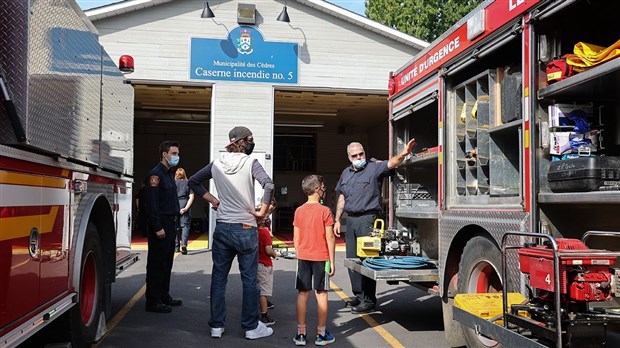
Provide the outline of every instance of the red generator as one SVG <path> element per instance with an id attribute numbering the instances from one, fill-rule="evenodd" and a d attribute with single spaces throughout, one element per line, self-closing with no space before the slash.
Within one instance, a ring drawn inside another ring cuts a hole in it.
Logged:
<path id="1" fill-rule="evenodd" d="M 559 290 L 564 300 L 583 302 L 611 300 L 612 276 L 610 268 L 615 262 L 615 257 L 595 255 L 583 257 L 588 253 L 604 252 L 604 250 L 589 249 L 582 241 L 575 239 L 558 238 L 556 241 L 558 245 L 559 259 Z M 552 300 L 551 295 L 555 292 L 554 271 L 554 260 L 553 249 L 548 245 L 541 246 L 527 246 L 518 250 L 521 272 L 529 275 L 531 287 L 538 289 L 537 298 L 544 300 Z"/>

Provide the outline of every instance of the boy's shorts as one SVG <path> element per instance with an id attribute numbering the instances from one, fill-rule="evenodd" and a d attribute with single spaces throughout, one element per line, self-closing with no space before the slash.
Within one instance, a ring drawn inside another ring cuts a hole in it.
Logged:
<path id="1" fill-rule="evenodd" d="M 257 273 L 257 284 L 259 288 L 261 296 L 272 296 L 273 282 L 273 267 L 267 266 L 259 262 Z"/>
<path id="2" fill-rule="evenodd" d="M 317 261 L 301 260 L 297 259 L 296 290 L 330 290 L 329 282 L 330 276 L 329 278 L 330 266 L 329 261 Z"/>

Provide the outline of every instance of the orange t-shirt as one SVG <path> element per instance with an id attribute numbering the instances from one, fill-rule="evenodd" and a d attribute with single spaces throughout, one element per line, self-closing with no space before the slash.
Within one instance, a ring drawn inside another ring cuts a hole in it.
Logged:
<path id="1" fill-rule="evenodd" d="M 325 261 L 330 260 L 328 247 L 325 234 L 325 227 L 334 225 L 332 214 L 330 209 L 318 203 L 306 203 L 296 209 L 294 217 L 293 225 L 299 228 L 299 238 L 298 245 L 296 249 L 297 259 L 313 261 Z"/>

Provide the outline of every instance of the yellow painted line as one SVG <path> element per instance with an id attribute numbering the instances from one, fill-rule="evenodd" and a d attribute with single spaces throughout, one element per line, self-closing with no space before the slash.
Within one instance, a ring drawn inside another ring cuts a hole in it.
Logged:
<path id="1" fill-rule="evenodd" d="M 47 177 L 39 175 L 16 173 L 3 170 L 0 170 L 0 184 L 4 184 L 25 185 L 42 187 L 61 188 L 66 188 L 66 180 L 62 179 Z"/>
<path id="2" fill-rule="evenodd" d="M 97 343 L 91 346 L 93 348 L 97 348 L 109 334 L 124 318 L 134 306 L 144 295 L 146 291 L 146 284 L 135 293 L 134 295 L 117 313 L 106 325 L 107 331 Z M 174 258 L 175 259 L 181 254 L 179 253 L 175 253 Z M 188 244 L 188 247 L 195 242 L 193 241 Z"/>
<path id="3" fill-rule="evenodd" d="M 391 347 L 398 348 L 405 348 L 405 346 L 401 343 L 392 335 L 380 324 L 372 318 L 370 314 L 359 314 L 363 320 L 381 336 Z M 330 280 L 330 286 L 333 291 L 344 301 L 349 301 L 351 300 L 334 282 Z"/>
<path id="4" fill-rule="evenodd" d="M 99 345 L 105 338 L 120 322 L 127 314 L 145 293 L 146 289 L 146 285 L 144 285 L 128 302 L 124 307 L 120 309 L 117 313 L 107 324 L 107 331 L 101 339 L 95 344 L 91 347 L 98 347 Z"/>
<path id="5" fill-rule="evenodd" d="M 188 250 L 195 250 L 204 249 L 208 248 L 208 233 L 203 233 L 197 238 L 188 242 Z M 139 251 L 144 251 L 148 250 L 148 246 L 147 242 L 143 243 L 133 243 L 131 247 L 133 251 L 134 250 Z"/>

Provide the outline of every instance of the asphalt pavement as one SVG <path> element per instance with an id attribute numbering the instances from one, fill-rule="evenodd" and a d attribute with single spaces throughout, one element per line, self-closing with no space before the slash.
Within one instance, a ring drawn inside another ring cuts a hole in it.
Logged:
<path id="1" fill-rule="evenodd" d="M 240 324 L 240 305 L 242 297 L 242 287 L 237 264 L 233 263 L 229 278 L 226 297 L 227 305 L 226 330 L 222 338 L 211 338 L 208 323 L 210 314 L 209 303 L 210 274 L 212 266 L 211 256 L 203 236 L 190 242 L 188 255 L 176 254 L 171 283 L 171 294 L 183 300 L 183 306 L 173 308 L 172 314 L 145 313 L 144 287 L 145 283 L 146 250 L 140 250 L 140 260 L 118 275 L 113 287 L 113 316 L 108 323 L 108 334 L 96 345 L 101 348 L 124 347 L 168 347 L 172 346 L 185 347 L 221 346 L 226 347 L 293 347 L 292 338 L 296 332 L 295 302 L 297 294 L 294 287 L 296 260 L 284 258 L 274 259 L 274 292 L 271 301 L 276 307 L 268 312 L 276 322 L 272 327 L 274 331 L 273 336 L 257 340 L 246 340 Z M 448 347 L 444 337 L 440 299 L 405 284 L 393 285 L 379 282 L 377 288 L 378 303 L 376 311 L 370 314 L 354 314 L 343 305 L 351 294 L 347 269 L 343 266 L 344 252 L 341 244 L 336 254 L 336 274 L 331 280 L 332 289 L 329 293 L 329 309 L 327 329 L 336 336 L 334 347 Z M 307 317 L 308 345 L 313 345 L 316 331 L 316 301 L 312 296 L 309 301 Z M 144 245 L 138 244 L 133 249 L 145 249 Z"/>

